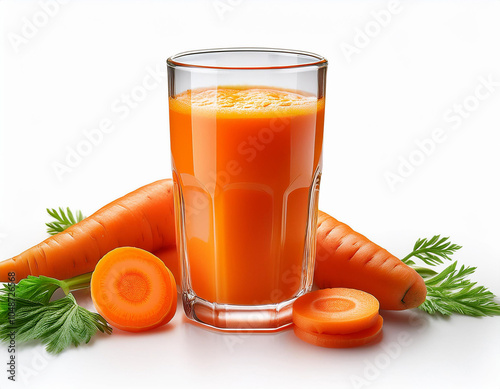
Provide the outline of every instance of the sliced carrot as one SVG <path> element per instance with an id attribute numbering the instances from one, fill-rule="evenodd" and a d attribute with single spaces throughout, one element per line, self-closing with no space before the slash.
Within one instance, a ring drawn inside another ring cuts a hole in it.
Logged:
<path id="1" fill-rule="evenodd" d="M 154 328 L 167 323 L 172 319 L 176 311 L 177 299 L 177 293 L 175 279 L 171 272 L 159 258 L 144 250 L 132 247 L 121 247 L 108 252 L 98 263 L 92 276 L 91 283 L 91 296 L 97 311 L 114 327 L 127 331 L 138 332 Z"/>
<path id="2" fill-rule="evenodd" d="M 294 302 L 293 309 L 293 321 L 296 326 L 305 331 L 321 334 L 348 334 L 366 329 L 375 325 L 378 319 L 379 303 L 377 299 L 371 295 L 360 290 L 345 288 L 330 288 L 308 293 L 300 297 Z"/>
<path id="3" fill-rule="evenodd" d="M 375 324 L 375 325 L 361 331 L 348 334 L 320 334 L 304 330 L 294 325 L 294 334 L 302 340 L 311 344 L 318 346 L 332 348 L 350 348 L 365 345 L 376 341 L 381 338 L 382 334 L 383 318 L 379 315 Z"/>

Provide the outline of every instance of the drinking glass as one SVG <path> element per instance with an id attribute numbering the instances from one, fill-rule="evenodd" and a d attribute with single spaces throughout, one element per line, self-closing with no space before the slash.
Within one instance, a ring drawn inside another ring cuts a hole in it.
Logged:
<path id="1" fill-rule="evenodd" d="M 322 164 L 322 149 L 327 61 L 321 56 L 307 52 L 264 48 L 229 48 L 186 52 L 175 55 L 167 60 L 168 72 L 170 137 L 176 213 L 176 234 L 182 269 L 182 299 L 186 317 L 207 326 L 223 330 L 252 331 L 276 331 L 291 324 L 292 305 L 295 299 L 309 291 L 313 282 L 318 198 Z"/>

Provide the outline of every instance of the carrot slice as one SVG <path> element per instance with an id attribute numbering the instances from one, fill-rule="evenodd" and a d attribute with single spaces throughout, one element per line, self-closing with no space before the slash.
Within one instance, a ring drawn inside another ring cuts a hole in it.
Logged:
<path id="1" fill-rule="evenodd" d="M 361 331 L 348 334 L 320 334 L 304 330 L 294 325 L 294 331 L 295 335 L 304 341 L 317 346 L 332 348 L 349 348 L 361 346 L 376 341 L 381 338 L 382 334 L 383 319 L 382 316 L 378 315 L 375 325 Z"/>
<path id="2" fill-rule="evenodd" d="M 329 288 L 308 293 L 300 297 L 294 302 L 293 309 L 293 321 L 296 326 L 305 331 L 320 334 L 348 334 L 364 330 L 375 325 L 378 319 L 379 303 L 377 299 L 371 295 L 360 290 L 345 288 Z"/>
<path id="3" fill-rule="evenodd" d="M 108 252 L 97 264 L 91 279 L 91 296 L 97 311 L 114 327 L 127 331 L 138 332 L 154 328 L 167 323 L 172 319 L 176 311 L 177 299 L 177 294 L 175 278 L 170 271 L 158 257 L 144 250 L 132 247 L 121 247 Z"/>

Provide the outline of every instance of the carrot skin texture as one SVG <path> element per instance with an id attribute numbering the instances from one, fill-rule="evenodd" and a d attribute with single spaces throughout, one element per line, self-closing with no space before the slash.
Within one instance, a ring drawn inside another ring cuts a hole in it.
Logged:
<path id="1" fill-rule="evenodd" d="M 359 289 L 371 294 L 379 300 L 381 309 L 394 310 L 402 310 L 417 307 L 425 301 L 427 291 L 424 280 L 416 271 L 402 262 L 386 250 L 377 245 L 364 236 L 354 231 L 350 227 L 327 214 L 319 211 L 317 234 L 317 248 L 314 281 L 319 288 L 328 288 L 343 287 Z"/>
<path id="2" fill-rule="evenodd" d="M 65 279 L 85 273 L 93 271 L 100 258 L 116 247 L 129 246 L 140 248 L 152 252 L 171 247 L 175 247 L 175 225 L 174 218 L 173 185 L 171 179 L 164 179 L 144 186 L 106 205 L 90 216 L 60 233 L 50 237 L 37 245 L 10 259 L 0 262 L 0 282 L 7 282 L 9 272 L 15 272 L 16 282 L 30 275 L 38 276 L 43 275 L 60 279 Z"/>

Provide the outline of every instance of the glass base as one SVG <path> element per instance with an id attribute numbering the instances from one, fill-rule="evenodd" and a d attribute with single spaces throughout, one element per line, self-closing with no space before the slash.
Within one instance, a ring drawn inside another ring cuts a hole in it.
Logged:
<path id="1" fill-rule="evenodd" d="M 244 306 L 236 305 L 211 303 L 195 295 L 188 292 L 182 292 L 182 298 L 184 310 L 187 317 L 202 326 L 216 330 L 227 332 L 274 332 L 289 328 L 292 324 L 292 306 L 297 296 L 293 298 L 277 304 Z"/>

